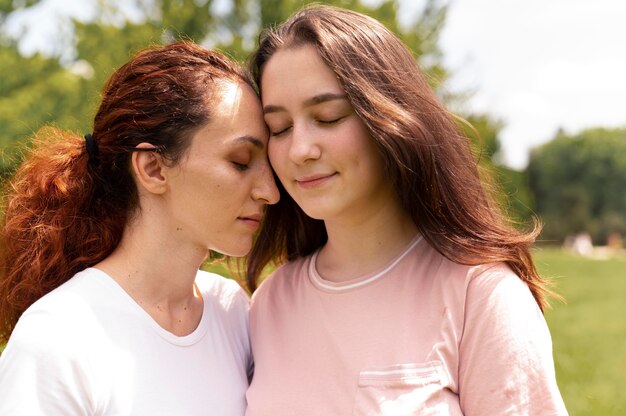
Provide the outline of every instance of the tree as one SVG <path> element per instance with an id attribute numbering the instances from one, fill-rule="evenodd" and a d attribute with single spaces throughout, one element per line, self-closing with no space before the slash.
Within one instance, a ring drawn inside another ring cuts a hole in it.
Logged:
<path id="1" fill-rule="evenodd" d="M 74 129 L 77 125 L 76 113 L 78 109 L 75 97 L 80 94 L 81 86 L 81 77 L 62 67 L 58 61 L 38 54 L 28 57 L 20 55 L 15 45 L 0 46 L 0 61 L 9 68 L 14 68 L 10 71 L 4 71 L 0 77 L 0 136 L 0 145 L 4 150 L 3 166 L 10 163 L 18 140 L 33 133 L 42 123 L 53 123 Z"/>
<path id="2" fill-rule="evenodd" d="M 239 60 L 243 60 L 255 46 L 259 29 L 284 19 L 308 1 L 246 0 L 232 0 L 227 10 L 217 11 L 213 0 L 137 0 L 126 2 L 139 11 L 142 17 L 131 21 L 123 14 L 119 0 L 99 0 L 96 18 L 90 22 L 73 22 L 75 35 L 73 61 L 61 63 L 59 56 L 47 57 L 39 55 L 24 57 L 17 52 L 17 41 L 9 39 L 0 28 L 3 49 L 2 56 L 4 65 L 0 71 L 2 97 L 0 107 L 5 111 L 0 122 L 3 127 L 0 145 L 4 147 L 21 140 L 46 123 L 53 123 L 61 127 L 87 131 L 98 101 L 98 94 L 109 74 L 140 48 L 184 38 L 222 49 Z M 444 22 L 446 9 L 441 0 L 428 0 L 421 17 L 408 27 L 400 27 L 397 18 L 397 1 L 385 0 L 374 6 L 368 6 L 358 0 L 338 0 L 328 3 L 350 8 L 373 15 L 398 34 L 416 54 L 422 58 L 435 86 L 445 81 L 446 72 L 443 67 L 437 41 Z M 36 4 L 39 0 L 0 0 L 0 23 L 17 8 Z M 83 71 L 72 71 L 74 66 L 89 69 L 89 76 Z"/>
<path id="3" fill-rule="evenodd" d="M 34 5 L 40 2 L 40 0 L 0 0 L 0 29 L 3 28 L 6 18 L 9 14 L 17 10 L 23 9 Z"/>
<path id="4" fill-rule="evenodd" d="M 599 128 L 586 130 L 574 135 L 559 132 L 554 140 L 532 151 L 528 168 L 530 187 L 537 211 L 545 223 L 544 239 L 562 241 L 567 235 L 582 232 L 590 233 L 595 243 L 605 243 L 609 235 L 613 233 L 626 234 L 626 129 L 603 129 Z"/>
<path id="5" fill-rule="evenodd" d="M 500 147 L 499 134 L 504 124 L 500 121 L 484 114 L 469 114 L 464 121 L 460 121 L 460 126 L 466 136 L 471 140 L 477 161 L 485 175 L 485 181 L 492 182 L 500 204 L 509 218 L 518 224 L 524 226 L 529 223 L 534 215 L 531 198 L 529 193 L 526 172 L 514 170 L 500 164 Z"/>
<path id="6" fill-rule="evenodd" d="M 299 0 L 232 0 L 226 9 L 217 10 L 214 0 L 130 0 L 124 3 L 139 11 L 140 17 L 131 20 L 123 13 L 120 0 L 99 0 L 96 16 L 91 22 L 69 21 L 73 26 L 74 40 L 63 39 L 73 49 L 71 62 L 62 62 L 59 56 L 46 57 L 39 54 L 29 57 L 22 56 L 18 53 L 16 40 L 4 37 L 1 24 L 6 16 L 18 7 L 25 7 L 35 4 L 40 0 L 0 0 L 0 37 L 3 41 L 0 57 L 5 64 L 0 70 L 0 147 L 5 148 L 5 163 L 14 159 L 12 149 L 44 124 L 53 124 L 82 133 L 91 130 L 91 122 L 99 101 L 99 94 L 108 76 L 138 50 L 152 45 L 170 42 L 179 39 L 190 39 L 221 50 L 243 62 L 256 45 L 258 34 L 261 28 L 277 24 L 303 5 L 312 2 Z M 407 25 L 400 25 L 398 18 L 398 1 L 386 0 L 366 4 L 359 0 L 334 0 L 325 3 L 356 10 L 375 17 L 401 38 L 419 60 L 432 85 L 445 102 L 463 101 L 464 96 L 448 94 L 444 87 L 449 75 L 442 63 L 442 55 L 438 43 L 440 33 L 445 23 L 447 4 L 442 0 L 427 0 L 419 17 Z M 467 116 L 475 129 L 465 131 L 476 141 L 481 157 L 491 168 L 493 160 L 497 163 L 499 144 L 497 136 L 502 124 L 485 115 Z M 512 188 L 510 177 L 518 175 L 497 168 L 497 175 L 507 192 L 521 194 L 515 190 L 520 182 L 516 179 Z M 511 206 L 514 218 L 524 218 L 525 214 L 520 212 L 519 198 L 513 197 Z"/>
<path id="7" fill-rule="evenodd" d="M 4 37 L 0 57 L 5 64 L 0 70 L 0 145 L 5 151 L 4 165 L 8 165 L 15 160 L 13 148 L 17 147 L 44 124 L 52 124 L 82 133 L 88 132 L 99 101 L 99 93 L 110 74 L 139 50 L 152 45 L 171 42 L 178 39 L 189 39 L 224 51 L 236 59 L 243 62 L 256 45 L 258 34 L 261 28 L 277 24 L 303 5 L 312 2 L 299 0 L 232 0 L 227 9 L 217 10 L 214 0 L 130 0 L 124 3 L 139 11 L 140 17 L 131 20 L 123 13 L 120 0 L 99 0 L 96 16 L 91 22 L 69 21 L 73 26 L 74 40 L 63 40 L 73 49 L 71 62 L 62 62 L 59 56 L 46 57 L 39 54 L 29 57 L 21 56 L 17 50 L 17 41 Z M 438 40 L 445 21 L 447 6 L 443 0 L 427 0 L 419 17 L 407 25 L 399 24 L 397 1 L 383 0 L 375 4 L 354 0 L 334 0 L 327 3 L 366 13 L 378 19 L 401 38 L 419 60 L 431 83 L 444 101 L 458 100 L 459 96 L 448 94 L 445 89 L 448 73 L 443 65 Z M 470 118 L 481 138 L 483 157 L 490 161 L 497 153 L 499 124 L 482 115 Z M 20 3 L 22 7 L 34 4 L 40 0 L 0 0 L 0 18 L 15 10 L 15 4 Z"/>
<path id="8" fill-rule="evenodd" d="M 170 42 L 179 39 L 190 39 L 222 50 L 242 63 L 256 45 L 258 34 L 262 27 L 268 27 L 285 19 L 297 9 L 312 1 L 242 0 L 233 0 L 228 10 L 217 13 L 212 0 L 134 0 L 134 4 L 144 17 L 137 23 L 126 21 L 116 1 L 101 1 L 97 19 L 88 23 L 75 22 L 76 30 L 76 59 L 87 63 L 94 68 L 94 75 L 86 86 L 89 91 L 99 91 L 112 71 L 124 62 L 136 51 L 153 44 Z M 327 3 L 349 8 L 374 16 L 402 38 L 405 43 L 425 62 L 424 66 L 435 88 L 440 87 L 447 78 L 447 74 L 441 62 L 441 54 L 437 41 L 445 20 L 446 6 L 439 0 L 427 0 L 424 10 L 420 18 L 407 27 L 401 27 L 397 18 L 397 1 L 386 0 L 374 6 L 367 6 L 359 0 L 338 0 Z M 92 115 L 98 101 L 92 92 L 91 98 L 82 97 L 82 108 L 89 109 Z"/>
<path id="9" fill-rule="evenodd" d="M 5 29 L 6 21 L 10 14 L 36 4 L 40 0 L 0 0 L 0 61 L 2 65 L 0 69 L 0 145 L 2 151 L 0 161 L 0 175 L 6 171 L 11 162 L 14 151 L 12 146 L 17 138 L 29 133 L 29 124 L 23 116 L 28 119 L 27 109 L 29 105 L 15 100 L 16 91 L 22 88 L 29 90 L 26 94 L 26 103 L 32 102 L 33 94 L 32 80 L 38 75 L 45 76 L 56 71 L 58 67 L 55 63 L 41 56 L 36 56 L 29 58 L 20 55 L 17 48 L 17 41 L 8 36 Z"/>

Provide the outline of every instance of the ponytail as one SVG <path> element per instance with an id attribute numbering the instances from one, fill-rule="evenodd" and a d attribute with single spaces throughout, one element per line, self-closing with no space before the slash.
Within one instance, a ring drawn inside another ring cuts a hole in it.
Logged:
<path id="1" fill-rule="evenodd" d="M 3 215 L 0 232 L 0 344 L 7 341 L 20 315 L 36 300 L 59 286 L 78 272 L 97 263 L 110 254 L 120 241 L 126 218 L 126 208 L 109 202 L 92 164 L 83 139 L 51 127 L 46 127 L 38 132 L 21 166 L 5 185 L 2 206 Z"/>
<path id="2" fill-rule="evenodd" d="M 138 190 L 130 167 L 131 155 L 140 143 L 150 143 L 158 153 L 172 163 L 178 163 L 188 147 L 193 133 L 211 120 L 214 103 L 221 97 L 215 83 L 222 78 L 253 85 L 247 73 L 221 53 L 207 50 L 191 42 L 182 41 L 176 43 L 139 52 L 108 79 L 102 95 L 102 101 L 94 118 L 93 133 L 84 139 L 51 127 L 45 128 L 38 133 L 22 165 L 5 187 L 0 228 L 0 343 L 7 341 L 20 315 L 35 301 L 71 278 L 74 274 L 103 260 L 118 246 L 128 220 L 139 208 Z"/>

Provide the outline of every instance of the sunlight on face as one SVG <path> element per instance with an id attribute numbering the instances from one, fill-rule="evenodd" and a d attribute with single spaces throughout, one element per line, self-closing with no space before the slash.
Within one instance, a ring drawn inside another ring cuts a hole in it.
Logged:
<path id="1" fill-rule="evenodd" d="M 322 60 L 313 46 L 306 45 L 280 50 L 273 55 L 264 68 L 261 81 L 264 118 L 270 129 L 269 156 L 273 167 L 285 188 L 303 210 L 311 217 L 326 220 L 342 218 L 359 221 L 371 215 L 372 210 L 378 210 L 393 198 L 393 191 L 383 175 L 382 159 L 365 125 L 355 112 L 335 74 Z"/>
<path id="2" fill-rule="evenodd" d="M 260 101 L 250 86 L 232 81 L 222 81 L 217 92 L 220 97 L 213 105 L 211 121 L 196 132 L 184 160 L 178 165 L 172 168 L 170 192 L 168 198 L 175 228 L 182 239 L 189 241 L 199 250 L 211 249 L 229 255 L 239 256 L 247 254 L 252 244 L 253 236 L 259 225 L 266 204 L 278 202 L 278 194 L 267 158 L 268 132 L 262 117 Z"/>

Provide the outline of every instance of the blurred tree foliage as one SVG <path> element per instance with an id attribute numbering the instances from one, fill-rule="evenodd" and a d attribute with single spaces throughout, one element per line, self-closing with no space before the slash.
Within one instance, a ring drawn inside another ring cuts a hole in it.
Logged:
<path id="1" fill-rule="evenodd" d="M 17 40 L 6 36 L 3 23 L 11 12 L 38 4 L 39 0 L 0 0 L 0 92 L 0 147 L 5 151 L 0 163 L 0 169 L 7 169 L 16 164 L 15 149 L 44 124 L 51 124 L 81 133 L 90 131 L 92 118 L 99 103 L 99 92 L 110 74 L 139 50 L 152 45 L 166 43 L 181 39 L 190 39 L 209 47 L 221 49 L 242 63 L 256 44 L 259 30 L 282 21 L 301 6 L 313 2 L 300 0 L 232 0 L 220 8 L 214 0 L 125 0 L 123 9 L 120 0 L 96 0 L 97 10 L 93 19 L 87 22 L 71 21 L 73 37 L 66 46 L 72 48 L 71 59 L 44 55 L 23 56 L 19 53 Z M 445 22 L 447 3 L 441 0 L 426 0 L 422 12 L 410 22 L 398 20 L 398 1 L 382 0 L 374 5 L 357 0 L 337 0 L 324 2 L 366 13 L 378 19 L 403 40 L 419 60 L 432 85 L 444 101 L 464 100 L 445 89 L 449 74 L 442 63 L 442 54 L 438 46 L 439 36 Z M 496 160 L 499 148 L 497 134 L 502 126 L 485 115 L 473 116 L 464 115 L 474 126 L 474 131 L 467 131 L 478 147 L 482 160 L 492 167 L 491 161 Z M 517 179 L 512 180 L 507 170 L 498 168 L 496 172 L 499 181 L 511 198 L 512 216 L 523 220 L 527 215 L 517 210 L 521 186 Z M 126 12 L 129 8 L 136 12 L 131 20 Z"/>
<path id="2" fill-rule="evenodd" d="M 40 2 L 40 0 L 0 0 L 0 28 L 3 25 L 7 16 L 14 11 L 24 8 L 29 7 Z"/>
<path id="3" fill-rule="evenodd" d="M 562 241 L 568 235 L 583 232 L 589 232 L 595 244 L 604 244 L 611 233 L 626 235 L 626 129 L 598 129 L 586 130 L 572 136 L 560 131 L 554 140 L 532 151 L 528 170 L 530 187 L 537 211 L 544 220 L 545 224 L 543 239 Z"/>
<path id="4" fill-rule="evenodd" d="M 47 58 L 37 54 L 30 57 L 25 57 L 19 54 L 15 46 L 10 44 L 1 44 L 0 49 L 0 60 L 3 64 L 0 80 L 0 146 L 8 152 L 12 149 L 16 141 L 29 134 L 40 125 L 47 123 L 56 123 L 70 128 L 75 126 L 73 114 L 80 110 L 79 106 L 82 87 L 80 78 L 60 65 L 57 60 Z"/>
<path id="5" fill-rule="evenodd" d="M 99 101 L 99 94 L 107 77 L 137 51 L 148 46 L 170 42 L 180 39 L 190 39 L 210 47 L 217 47 L 242 62 L 255 46 L 260 28 L 271 25 L 283 20 L 308 1 L 285 0 L 233 0 L 220 8 L 214 0 L 126 0 L 123 5 L 119 0 L 96 0 L 97 10 L 93 19 L 87 22 L 71 21 L 73 37 L 67 44 L 72 50 L 70 62 L 60 56 L 45 56 L 38 53 L 31 56 L 22 56 L 18 51 L 18 41 L 6 35 L 5 22 L 10 13 L 38 4 L 40 0 L 0 0 L 0 138 L 0 146 L 3 150 L 0 167 L 4 169 L 15 164 L 15 149 L 43 125 L 50 124 L 79 132 L 88 132 Z M 447 74 L 441 62 L 441 55 L 437 41 L 445 20 L 446 7 L 441 0 L 427 0 L 422 13 L 409 25 L 401 25 L 398 20 L 398 6 L 396 1 L 384 0 L 374 6 L 368 6 L 358 0 L 336 0 L 327 3 L 350 8 L 375 16 L 401 37 L 420 59 L 435 88 L 440 88 L 446 80 Z M 136 12 L 132 20 L 127 16 L 129 8 Z"/>
<path id="6" fill-rule="evenodd" d="M 495 193 L 499 198 L 498 202 L 511 220 L 523 228 L 532 222 L 532 218 L 535 214 L 532 208 L 532 201 L 530 197 L 526 172 L 514 170 L 502 165 L 500 161 L 500 156 L 501 145 L 499 139 L 499 133 L 504 125 L 502 122 L 484 114 L 471 114 L 466 117 L 467 124 L 461 121 L 460 125 L 465 134 L 469 137 L 473 144 L 477 160 L 485 176 L 485 180 L 492 183 Z"/>

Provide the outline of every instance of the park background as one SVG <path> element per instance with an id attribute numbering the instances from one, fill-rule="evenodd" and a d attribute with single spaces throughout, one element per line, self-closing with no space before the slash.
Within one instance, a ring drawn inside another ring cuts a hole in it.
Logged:
<path id="1" fill-rule="evenodd" d="M 565 300 L 555 301 L 545 315 L 551 328 L 558 382 L 571 415 L 626 415 L 626 396 L 620 392 L 626 381 L 626 258 L 623 247 L 626 233 L 626 113 L 619 101 L 605 98 L 603 91 L 623 101 L 626 83 L 619 68 L 626 68 L 626 49 L 603 52 L 604 43 L 615 40 L 611 33 L 614 22 L 626 19 L 626 8 L 607 10 L 610 0 L 537 1 L 433 0 L 340 0 L 325 2 L 364 12 L 382 21 L 411 48 L 441 99 L 455 112 L 475 126 L 466 132 L 474 143 L 479 164 L 494 177 L 502 196 L 500 201 L 518 227 L 528 227 L 536 215 L 545 225 L 534 254 L 540 272 L 554 281 L 554 288 Z M 139 49 L 184 38 L 223 50 L 242 62 L 255 45 L 259 29 L 283 20 L 307 1 L 289 0 L 0 0 L 0 176 L 10 176 L 31 136 L 43 125 L 50 124 L 82 134 L 90 131 L 102 87 L 107 77 Z M 490 52 L 496 60 L 477 61 L 460 50 L 464 44 L 478 55 Z M 561 51 L 576 51 L 575 63 L 549 61 Z M 567 101 L 543 100 L 532 93 L 542 90 L 564 97 Z M 504 68 L 498 78 L 485 67 L 480 77 L 473 72 L 479 65 Z M 495 99 L 497 91 L 512 87 L 516 94 L 508 99 Z M 532 74 L 537 62 L 551 62 L 546 71 Z M 566 30 L 567 25 L 576 25 L 576 42 Z M 210 264 L 205 267 L 227 273 L 223 264 Z M 598 32 L 606 35 L 604 40 L 589 42 Z M 36 35 L 45 36 L 44 43 L 36 43 Z"/>

